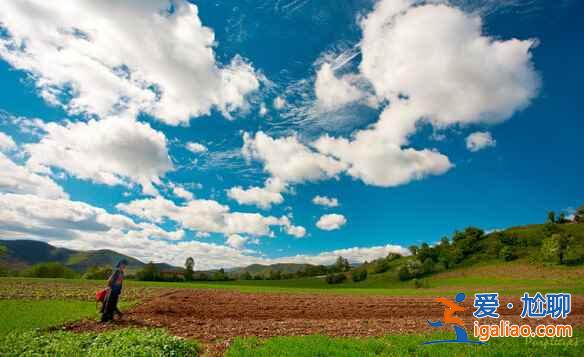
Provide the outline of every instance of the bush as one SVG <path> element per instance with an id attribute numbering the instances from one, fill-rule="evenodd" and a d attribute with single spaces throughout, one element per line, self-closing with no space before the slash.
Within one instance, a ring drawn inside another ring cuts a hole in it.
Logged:
<path id="1" fill-rule="evenodd" d="M 414 288 L 418 289 L 421 288 L 429 288 L 429 285 L 426 279 L 419 279 L 415 278 L 417 279 L 413 279 Z"/>
<path id="2" fill-rule="evenodd" d="M 359 269 L 361 270 L 356 270 L 351 273 L 352 281 L 354 282 L 358 282 L 366 280 L 368 276 L 367 270 L 365 269 Z"/>
<path id="3" fill-rule="evenodd" d="M 80 275 L 72 270 L 59 263 L 55 262 L 48 262 L 34 265 L 23 272 L 22 275 L 26 277 L 45 278 L 76 278 Z"/>
<path id="4" fill-rule="evenodd" d="M 434 270 L 435 265 L 433 260 L 430 258 L 426 258 L 423 263 L 423 272 L 426 274 L 431 274 Z"/>
<path id="5" fill-rule="evenodd" d="M 347 278 L 345 274 L 341 273 L 336 273 L 338 274 L 328 274 L 325 279 L 325 280 L 327 283 L 328 284 L 338 284 L 344 282 L 346 279 Z"/>
<path id="6" fill-rule="evenodd" d="M 403 281 L 419 277 L 423 274 L 423 268 L 421 263 L 417 260 L 409 260 L 404 264 L 399 267 L 398 272 L 398 278 Z"/>
<path id="7" fill-rule="evenodd" d="M 160 276 L 159 271 L 155 264 L 153 262 L 149 262 L 151 263 L 146 264 L 143 269 L 136 274 L 136 278 L 139 280 L 144 281 L 156 281 L 160 280 Z"/>
<path id="8" fill-rule="evenodd" d="M 509 246 L 504 246 L 500 251 L 499 253 L 499 257 L 505 261 L 510 261 L 515 259 L 516 257 L 513 252 L 513 249 Z"/>
<path id="9" fill-rule="evenodd" d="M 104 280 L 108 279 L 111 275 L 113 271 L 111 268 L 105 267 L 95 267 L 95 266 L 88 269 L 88 270 L 83 276 L 84 279 L 99 280 Z"/>
<path id="10" fill-rule="evenodd" d="M 383 273 L 389 270 L 390 267 L 388 261 L 385 259 L 383 258 L 376 261 L 375 262 L 373 269 L 373 273 L 377 274 L 382 273 Z"/>

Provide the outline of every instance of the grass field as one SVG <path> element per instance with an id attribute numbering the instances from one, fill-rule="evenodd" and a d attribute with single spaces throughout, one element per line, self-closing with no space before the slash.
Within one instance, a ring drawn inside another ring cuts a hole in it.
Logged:
<path id="1" fill-rule="evenodd" d="M 407 356 L 411 355 L 420 356 L 504 356 L 580 356 L 584 342 L 583 331 L 578 331 L 576 336 L 570 339 L 551 338 L 538 340 L 534 338 L 520 339 L 507 338 L 493 339 L 486 345 L 463 345 L 457 344 L 423 345 L 423 342 L 450 337 L 440 334 L 398 335 L 375 338 L 360 339 L 352 338 L 331 338 L 323 336 L 279 337 L 263 340 L 252 338 L 237 338 L 225 355 L 229 357 L 251 357 L 292 356 L 304 357 L 315 356 Z"/>
<path id="2" fill-rule="evenodd" d="M 0 334 L 6 334 L 13 331 L 22 331 L 53 326 L 80 319 L 81 318 L 97 316 L 95 303 L 80 301 L 63 301 L 59 300 L 53 301 L 44 300 L 38 301 L 8 300 L 0 300 Z"/>

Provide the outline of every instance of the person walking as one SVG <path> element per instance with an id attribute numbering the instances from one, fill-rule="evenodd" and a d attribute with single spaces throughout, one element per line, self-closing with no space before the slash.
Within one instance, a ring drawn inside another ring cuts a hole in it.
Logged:
<path id="1" fill-rule="evenodd" d="M 120 311 L 117 306 L 122 289 L 123 282 L 125 269 L 127 265 L 127 260 L 123 259 L 116 264 L 115 270 L 109 278 L 107 283 L 108 287 L 108 292 L 103 303 L 101 311 L 102 314 L 101 319 L 102 322 L 108 322 L 113 320 L 115 313 L 121 318 L 123 314 Z"/>

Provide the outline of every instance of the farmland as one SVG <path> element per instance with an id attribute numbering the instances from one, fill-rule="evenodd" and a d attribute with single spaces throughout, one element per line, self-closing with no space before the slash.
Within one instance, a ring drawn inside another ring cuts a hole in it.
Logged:
<path id="1" fill-rule="evenodd" d="M 126 311 L 124 319 L 112 325 L 98 324 L 93 294 L 104 283 L 92 280 L 0 278 L 0 302 L 3 345 L 9 342 L 13 349 L 0 351 L 1 355 L 14 355 L 34 350 L 74 356 L 82 351 L 95 356 L 106 355 L 115 348 L 127 355 L 151 354 L 164 355 L 171 352 L 157 348 L 170 348 L 176 355 L 187 355 L 270 356 L 283 354 L 305 356 L 336 354 L 350 356 L 357 355 L 450 354 L 487 353 L 474 347 L 420 346 L 421 342 L 449 333 L 430 331 L 425 320 L 441 318 L 442 310 L 432 299 L 437 296 L 448 296 L 462 290 L 469 294 L 491 288 L 501 292 L 501 302 L 513 302 L 516 308 L 505 312 L 504 318 L 518 322 L 520 291 L 573 291 L 572 313 L 566 321 L 575 327 L 575 336 L 571 339 L 492 339 L 489 353 L 503 351 L 529 355 L 538 351 L 558 355 L 578 355 L 584 324 L 584 296 L 577 294 L 583 290 L 582 280 L 569 277 L 582 277 L 582 267 L 539 267 L 512 261 L 505 270 L 486 264 L 436 275 L 425 288 L 414 288 L 410 282 L 398 282 L 379 276 L 361 285 L 352 283 L 331 286 L 316 278 L 267 281 L 202 282 L 178 283 L 128 281 L 124 289 L 122 310 Z M 467 301 L 462 305 L 468 308 L 462 318 L 469 323 L 471 302 Z M 522 272 L 521 278 L 515 278 L 513 272 Z"/>

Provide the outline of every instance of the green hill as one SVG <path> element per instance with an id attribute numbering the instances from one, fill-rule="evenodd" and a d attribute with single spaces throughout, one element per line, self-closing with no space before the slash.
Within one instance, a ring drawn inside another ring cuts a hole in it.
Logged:
<path id="1" fill-rule="evenodd" d="M 233 275 L 237 275 L 242 274 L 247 272 L 253 275 L 258 275 L 267 276 L 272 271 L 276 272 L 277 271 L 283 274 L 293 274 L 306 269 L 308 267 L 313 265 L 308 264 L 282 263 L 278 264 L 266 265 L 257 264 L 253 264 L 249 266 L 245 267 L 231 269 L 229 273 Z"/>
<path id="2" fill-rule="evenodd" d="M 55 247 L 47 243 L 33 240 L 0 240 L 0 244 L 4 253 L 0 255 L 0 265 L 9 270 L 20 271 L 38 263 L 55 262 L 60 263 L 77 272 L 82 273 L 91 267 L 112 267 L 118 260 L 125 259 L 128 261 L 128 270 L 132 272 L 139 270 L 145 265 L 142 261 L 110 250 L 80 251 Z M 164 263 L 157 265 L 159 269 L 179 269 Z"/>
<path id="3" fill-rule="evenodd" d="M 479 268 L 483 271 L 489 271 L 491 276 L 498 271 L 505 271 L 509 267 L 524 267 L 515 271 L 518 277 L 526 271 L 541 271 L 541 277 L 548 275 L 552 278 L 551 272 L 563 267 L 580 266 L 584 265 L 584 223 L 570 223 L 558 224 L 548 223 L 544 224 L 515 227 L 486 234 L 479 228 L 471 227 L 455 232 L 451 238 L 445 237 L 437 244 L 431 246 L 425 243 L 419 246 L 411 246 L 412 255 L 402 257 L 391 253 L 388 257 L 363 264 L 353 270 L 367 270 L 369 276 L 367 280 L 356 284 L 363 287 L 374 286 L 379 287 L 401 281 L 406 282 L 411 280 L 420 285 L 429 284 L 442 277 Z M 348 281 L 344 285 L 354 284 Z M 528 266 L 538 267 L 533 269 Z"/>

